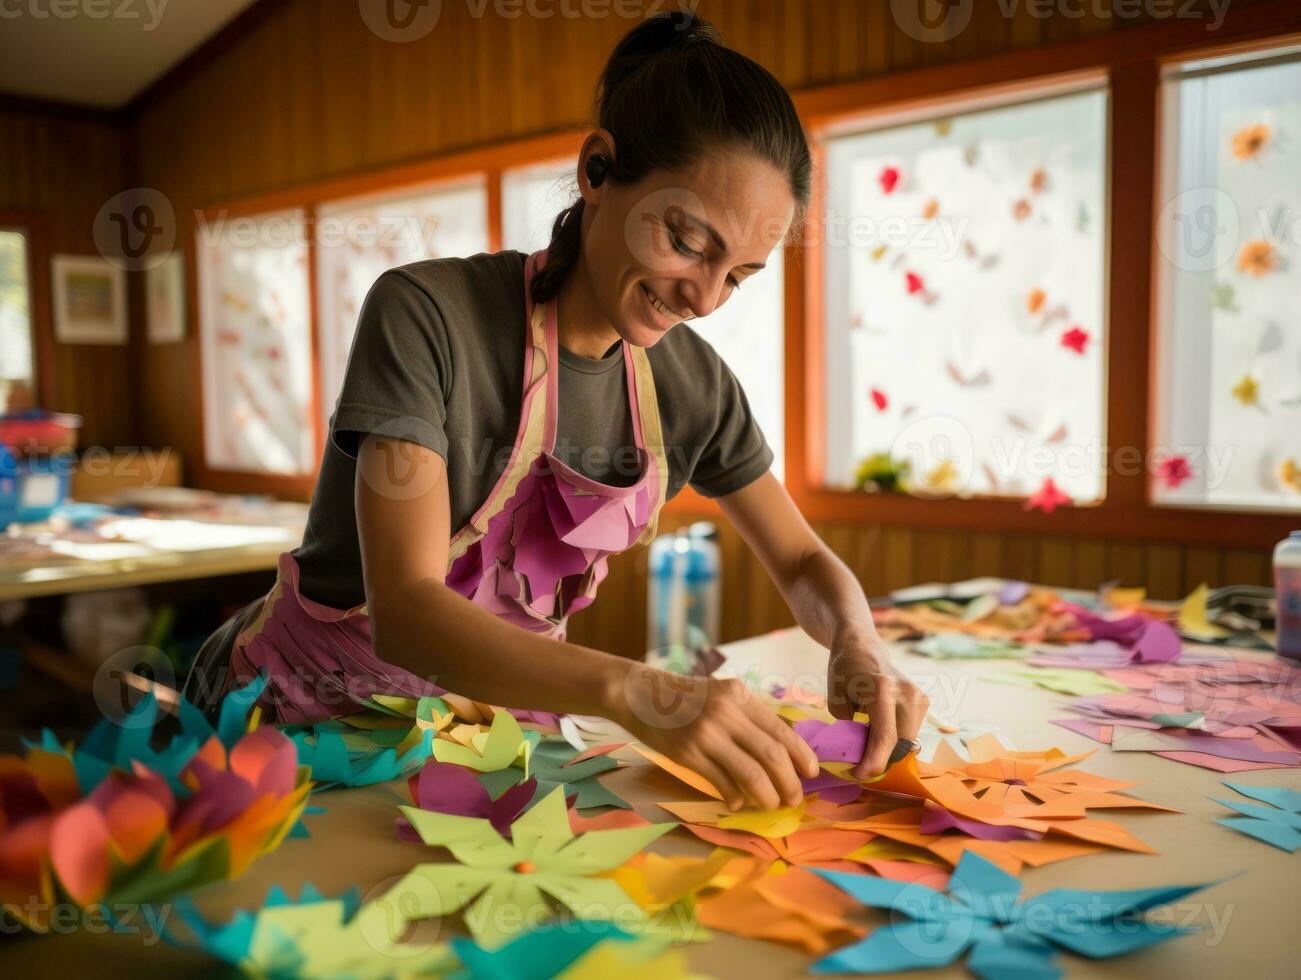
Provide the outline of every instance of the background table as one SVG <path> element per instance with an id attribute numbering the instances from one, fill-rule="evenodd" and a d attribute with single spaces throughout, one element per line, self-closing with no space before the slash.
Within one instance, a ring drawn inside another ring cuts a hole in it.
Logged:
<path id="1" fill-rule="evenodd" d="M 957 721 L 997 723 L 1018 750 L 1058 747 L 1068 752 L 1097 751 L 1078 766 L 1100 775 L 1139 782 L 1132 795 L 1186 811 L 1181 814 L 1121 810 L 1097 811 L 1101 817 L 1121 824 L 1161 853 L 1152 856 L 1114 850 L 1022 871 L 1026 895 L 1061 886 L 1109 890 L 1206 881 L 1211 886 L 1173 906 L 1176 921 L 1207 930 L 1122 958 L 1094 962 L 1063 951 L 1059 962 L 1072 977 L 1292 977 L 1298 975 L 1296 937 L 1301 889 L 1301 859 L 1214 823 L 1229 811 L 1208 797 L 1234 797 L 1221 780 L 1301 788 L 1301 770 L 1279 769 L 1227 776 L 1141 752 L 1117 752 L 1049 722 L 1066 715 L 1063 695 L 993 683 L 981 678 L 1002 669 L 998 661 L 933 660 L 899 651 L 900 664 L 928 693 L 937 712 Z M 196 901 L 208 916 L 224 920 L 234 909 L 258 906 L 271 885 L 278 884 L 295 894 L 309 881 L 331 896 L 355 885 L 367 896 L 377 896 L 413 865 L 428 859 L 429 850 L 394 838 L 396 805 L 408 802 L 404 780 L 383 785 L 322 793 L 312 799 L 327 812 L 305 818 L 312 838 L 291 840 L 257 861 L 243 878 L 202 892 Z M 0 961 L 10 977 L 152 975 L 222 976 L 226 968 L 202 956 L 168 947 L 148 936 L 74 934 L 8 937 L 0 945 Z M 796 949 L 716 932 L 714 941 L 688 947 L 691 965 L 704 974 L 754 979 L 803 976 L 813 958 Z M 756 671 L 766 681 L 816 685 L 824 675 L 825 652 L 799 631 L 787 631 L 726 646 L 728 672 Z M 650 820 L 669 816 L 649 800 L 693 799 L 693 792 L 651 766 L 633 765 L 602 778 Z M 710 849 L 685 832 L 672 832 L 652 847 L 659 852 L 704 855 Z M 970 976 L 960 964 L 943 971 L 927 971 L 917 976 Z M 440 927 L 428 923 L 417 938 L 431 941 Z"/>

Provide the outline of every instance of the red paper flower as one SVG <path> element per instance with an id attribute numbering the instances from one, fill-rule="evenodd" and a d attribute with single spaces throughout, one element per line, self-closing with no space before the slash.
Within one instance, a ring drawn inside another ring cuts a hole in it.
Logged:
<path id="1" fill-rule="evenodd" d="M 878 177 L 879 183 L 884 194 L 891 194 L 898 186 L 902 177 L 901 171 L 897 167 L 887 166 L 882 169 Z"/>
<path id="2" fill-rule="evenodd" d="M 1078 326 L 1074 326 L 1062 334 L 1060 339 L 1063 346 L 1082 356 L 1085 352 L 1085 348 L 1090 338 L 1089 333 Z"/>
<path id="3" fill-rule="evenodd" d="M 1052 513 L 1057 507 L 1072 504 L 1072 499 L 1057 488 L 1053 479 L 1050 477 L 1045 479 L 1039 490 L 1026 500 L 1024 507 L 1026 511 L 1038 509 L 1046 513 Z"/>
<path id="4" fill-rule="evenodd" d="M 910 271 L 905 273 L 905 278 L 907 291 L 911 296 L 925 291 L 925 282 L 921 276 Z"/>
<path id="5" fill-rule="evenodd" d="M 1193 476 L 1192 468 L 1186 456 L 1178 455 L 1164 457 L 1159 463 L 1157 469 L 1157 475 L 1168 489 L 1175 489 Z"/>
<path id="6" fill-rule="evenodd" d="M 872 400 L 878 411 L 885 411 L 888 406 L 888 398 L 884 392 L 876 388 L 872 388 L 870 392 Z"/>

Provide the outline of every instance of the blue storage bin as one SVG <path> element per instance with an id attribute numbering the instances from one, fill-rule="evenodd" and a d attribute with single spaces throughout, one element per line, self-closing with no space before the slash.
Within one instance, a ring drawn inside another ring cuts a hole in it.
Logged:
<path id="1" fill-rule="evenodd" d="M 59 454 L 41 458 L 18 459 L 8 447 L 0 446 L 0 527 L 7 527 L 14 522 L 34 522 L 46 520 L 67 498 L 74 459 L 71 453 Z"/>

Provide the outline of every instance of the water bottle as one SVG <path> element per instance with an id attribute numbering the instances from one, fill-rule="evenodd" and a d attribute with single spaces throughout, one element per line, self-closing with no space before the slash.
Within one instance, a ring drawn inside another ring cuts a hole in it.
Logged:
<path id="1" fill-rule="evenodd" d="M 720 593 L 720 557 L 716 529 L 710 522 L 699 522 L 686 529 L 657 537 L 651 544 L 649 564 L 648 625 L 649 658 L 667 669 L 686 671 L 690 668 L 693 652 L 716 645 L 719 639 Z"/>
<path id="2" fill-rule="evenodd" d="M 1279 655 L 1301 663 L 1301 530 L 1295 530 L 1274 549 L 1274 565 L 1276 616 L 1276 650 Z"/>

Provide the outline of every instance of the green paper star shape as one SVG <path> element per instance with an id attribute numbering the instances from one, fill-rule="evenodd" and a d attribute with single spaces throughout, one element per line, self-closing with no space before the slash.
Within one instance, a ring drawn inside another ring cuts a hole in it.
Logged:
<path id="1" fill-rule="evenodd" d="M 665 824 L 573 834 L 566 810 L 564 788 L 558 788 L 513 823 L 511 840 L 504 839 L 485 822 L 445 843 L 456 863 L 418 865 L 384 896 L 409 921 L 465 910 L 466 925 L 480 945 L 493 948 L 550 916 L 549 895 L 579 919 L 639 923 L 644 916 L 639 906 L 611 879 L 590 877 L 615 868 L 677 824 Z M 403 808 L 419 832 L 421 828 L 416 808 Z"/>

